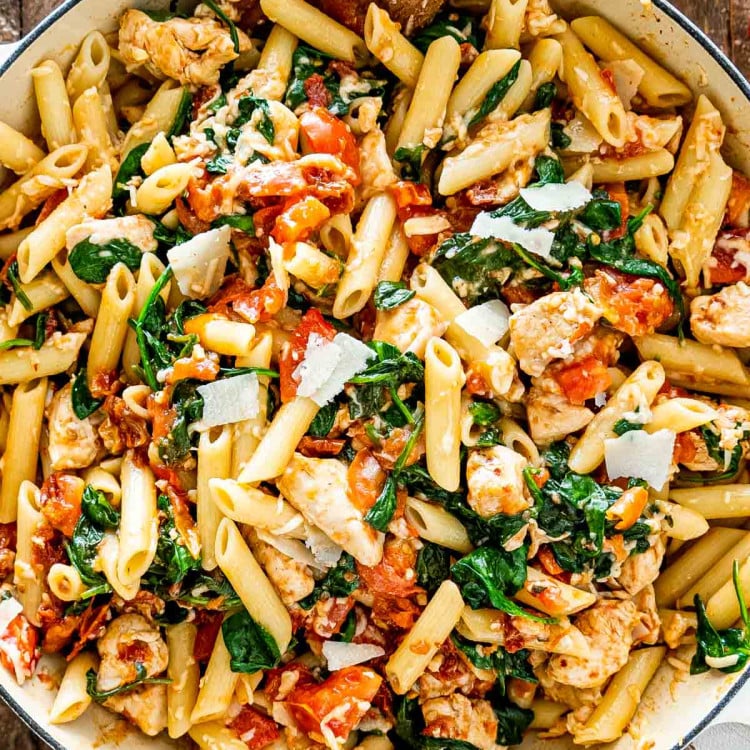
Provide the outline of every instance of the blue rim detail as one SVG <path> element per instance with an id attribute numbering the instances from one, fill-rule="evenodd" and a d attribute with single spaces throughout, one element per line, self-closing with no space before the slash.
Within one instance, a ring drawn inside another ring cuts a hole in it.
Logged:
<path id="1" fill-rule="evenodd" d="M 665 0 L 652 0 L 653 4 L 706 50 L 749 101 L 750 99 L 750 83 L 713 40 L 686 16 Z M 0 78 L 9 69 L 26 49 L 70 10 L 84 0 L 66 0 L 28 34 L 5 62 L 0 67 Z M 681 750 L 702 732 L 732 700 L 750 679 L 750 669 L 748 669 L 737 680 L 717 704 L 670 750 Z M 4 687 L 0 684 L 0 697 L 13 711 L 29 729 L 54 750 L 68 750 L 59 743 L 16 701 Z"/>

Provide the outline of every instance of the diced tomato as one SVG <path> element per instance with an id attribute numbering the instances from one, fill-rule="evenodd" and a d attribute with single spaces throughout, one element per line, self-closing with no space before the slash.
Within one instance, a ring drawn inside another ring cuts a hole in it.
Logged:
<path id="1" fill-rule="evenodd" d="M 627 230 L 627 224 L 629 216 L 629 200 L 624 182 L 618 182 L 616 183 L 609 183 L 604 186 L 608 193 L 611 200 L 619 203 L 621 210 L 621 224 L 619 228 L 610 231 L 609 238 L 618 238 L 624 236 Z"/>
<path id="2" fill-rule="evenodd" d="M 196 661 L 200 663 L 207 663 L 210 657 L 223 622 L 223 616 L 221 612 L 214 613 L 203 610 L 197 610 L 197 631 L 193 649 L 193 656 Z"/>
<path id="3" fill-rule="evenodd" d="M 23 614 L 18 614 L 7 626 L 0 636 L 0 662 L 10 673 L 14 675 L 20 685 L 26 679 L 32 676 L 40 657 L 38 645 L 38 633 Z"/>
<path id="4" fill-rule="evenodd" d="M 290 712 L 301 728 L 308 733 L 314 733 L 319 738 L 324 739 L 323 726 L 337 739 L 344 740 L 362 718 L 368 709 L 382 682 L 382 678 L 371 669 L 360 666 L 352 666 L 340 670 L 332 674 L 321 684 L 305 686 L 297 686 L 288 697 L 286 704 Z"/>
<path id="5" fill-rule="evenodd" d="M 179 197 L 175 201 L 175 207 L 177 216 L 180 223 L 187 231 L 194 235 L 203 233 L 210 229 L 210 224 L 199 219 L 183 198 Z"/>
<path id="6" fill-rule="evenodd" d="M 81 515 L 81 503 L 85 482 L 79 477 L 61 472 L 54 472 L 44 481 L 40 490 L 40 510 L 52 527 L 61 532 L 68 538 L 72 537 L 76 525 Z"/>
<path id="7" fill-rule="evenodd" d="M 432 206 L 432 196 L 427 185 L 405 180 L 399 180 L 388 187 L 395 199 L 399 216 L 402 220 L 410 216 L 409 209 L 415 206 Z"/>
<path id="8" fill-rule="evenodd" d="M 385 484 L 386 475 L 378 461 L 368 449 L 362 449 L 357 453 L 348 470 L 348 480 L 351 500 L 356 507 L 364 513 L 370 510 L 381 493 Z"/>
<path id="9" fill-rule="evenodd" d="M 539 561 L 547 573 L 554 576 L 563 573 L 564 571 L 557 561 L 551 548 L 547 545 L 541 545 L 537 554 Z"/>
<path id="10" fill-rule="evenodd" d="M 706 286 L 721 284 L 733 284 L 739 281 L 750 279 L 750 268 L 741 260 L 750 257 L 750 229 L 724 229 L 718 234 L 712 254 L 705 266 Z"/>
<path id="11" fill-rule="evenodd" d="M 417 555 L 412 543 L 405 539 L 392 538 L 385 542 L 382 561 L 375 566 L 369 567 L 357 563 L 357 568 L 361 581 L 376 599 L 381 596 L 388 597 L 408 597 L 425 592 L 418 584 L 415 569 Z"/>
<path id="12" fill-rule="evenodd" d="M 587 399 L 593 398 L 596 394 L 606 392 L 612 382 L 607 366 L 594 356 L 589 356 L 585 358 L 554 372 L 553 376 L 562 389 L 566 397 L 571 404 L 583 405 Z"/>
<path id="13" fill-rule="evenodd" d="M 612 70 L 608 69 L 604 69 L 600 71 L 600 76 L 612 93 L 616 93 L 614 74 Z"/>
<path id="14" fill-rule="evenodd" d="M 620 531 L 624 531 L 632 527 L 638 519 L 646 506 L 648 502 L 648 493 L 646 489 L 642 487 L 633 487 L 625 490 L 621 496 L 608 510 L 606 515 L 608 520 L 618 519 L 614 529 Z"/>
<path id="15" fill-rule="evenodd" d="M 542 468 L 531 471 L 529 475 L 538 488 L 543 488 L 546 483 L 550 478 L 550 473 L 546 468 Z"/>
<path id="16" fill-rule="evenodd" d="M 270 701 L 283 701 L 292 691 L 296 687 L 308 686 L 317 684 L 309 668 L 299 663 L 293 662 L 284 666 L 271 669 L 265 673 L 264 693 Z M 291 673 L 294 677 L 287 677 Z"/>
<path id="17" fill-rule="evenodd" d="M 671 399 L 672 398 L 684 397 L 687 398 L 691 396 L 689 391 L 679 386 L 675 386 L 667 379 L 658 391 L 658 395 L 660 396 L 664 395 Z"/>
<path id="18" fill-rule="evenodd" d="M 305 631 L 306 639 L 310 641 L 315 638 L 322 640 L 326 640 L 339 633 L 354 605 L 354 597 L 323 597 L 317 601 L 315 605 L 305 619 Z M 346 574 L 347 580 L 350 574 Z"/>
<path id="19" fill-rule="evenodd" d="M 412 434 L 413 429 L 410 425 L 402 428 L 394 428 L 389 435 L 373 453 L 373 454 L 384 467 L 388 469 L 392 469 L 404 450 Z M 417 462 L 424 453 L 425 449 L 424 438 L 422 434 L 415 444 L 405 462 L 403 466 L 407 467 Z"/>
<path id="20" fill-rule="evenodd" d="M 303 153 L 322 153 L 334 155 L 338 157 L 358 174 L 359 170 L 359 150 L 355 139 L 349 127 L 342 121 L 322 107 L 315 107 L 301 115 L 299 120 L 300 130 L 300 142 Z"/>
<path id="21" fill-rule="evenodd" d="M 185 379 L 193 379 L 208 382 L 215 380 L 220 371 L 219 361 L 215 354 L 199 350 L 198 351 L 194 348 L 189 356 L 180 358 L 175 361 L 169 374 L 166 382 L 172 384 Z"/>
<path id="22" fill-rule="evenodd" d="M 609 268 L 605 271 L 597 270 L 594 276 L 586 279 L 583 288 L 604 311 L 604 316 L 614 328 L 631 336 L 639 336 L 652 333 L 674 313 L 674 304 L 667 290 L 658 280 L 625 274 Z"/>
<path id="23" fill-rule="evenodd" d="M 697 454 L 698 445 L 701 438 L 692 431 L 689 431 L 676 434 L 672 460 L 676 464 L 684 464 L 692 462 L 695 458 Z"/>
<path id="24" fill-rule="evenodd" d="M 328 207 L 315 197 L 307 196 L 300 200 L 290 201 L 286 204 L 283 212 L 277 217 L 275 226 L 271 233 L 275 240 L 280 243 L 284 243 L 305 240 L 329 218 L 331 213 Z"/>
<path id="25" fill-rule="evenodd" d="M 228 725 L 247 746 L 251 750 L 259 750 L 277 739 L 280 735 L 280 731 L 275 721 L 250 706 L 243 706 L 240 712 Z"/>
<path id="26" fill-rule="evenodd" d="M 331 101 L 332 97 L 325 84 L 325 80 L 322 75 L 315 73 L 307 78 L 303 85 L 304 90 L 310 106 L 317 107 L 327 108 Z"/>
<path id="27" fill-rule="evenodd" d="M 280 385 L 281 398 L 283 402 L 289 401 L 295 397 L 297 391 L 298 381 L 294 379 L 293 374 L 299 364 L 303 361 L 309 337 L 312 333 L 316 333 L 328 341 L 332 341 L 336 333 L 335 328 L 324 319 L 320 311 L 316 308 L 309 308 L 294 331 L 290 344 L 283 349 L 279 357 Z"/>
<path id="28" fill-rule="evenodd" d="M 254 289 L 239 276 L 229 277 L 222 286 L 210 300 L 207 308 L 209 312 L 221 314 L 231 318 L 232 312 L 251 323 L 267 322 L 286 305 L 286 295 L 277 285 L 274 275 L 270 274 L 261 288 Z"/>
<path id="29" fill-rule="evenodd" d="M 343 439 L 317 438 L 305 435 L 297 446 L 297 451 L 308 457 L 331 457 L 339 455 L 347 442 Z"/>
<path id="30" fill-rule="evenodd" d="M 474 369 L 471 365 L 466 375 L 466 390 L 469 395 L 475 395 L 491 397 L 492 395 L 492 391 L 491 387 L 487 382 L 482 373 Z"/>
<path id="31" fill-rule="evenodd" d="M 739 172 L 735 170 L 733 173 L 732 186 L 727 206 L 726 217 L 726 224 L 732 227 L 738 227 L 747 226 L 748 216 L 750 212 L 750 181 L 743 175 Z"/>

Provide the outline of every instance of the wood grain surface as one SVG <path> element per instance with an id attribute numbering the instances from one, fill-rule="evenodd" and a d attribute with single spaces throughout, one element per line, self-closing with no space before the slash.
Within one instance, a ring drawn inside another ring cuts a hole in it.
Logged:
<path id="1" fill-rule="evenodd" d="M 724 51 L 729 53 L 745 75 L 750 76 L 750 0 L 672 0 L 673 4 L 679 8 L 695 21 Z M 61 4 L 62 0 L 0 0 L 0 42 L 14 41 L 28 32 L 56 7 Z M 46 744 L 36 739 L 32 734 L 10 711 L 0 700 L 0 746 L 14 750 L 47 750 Z"/>

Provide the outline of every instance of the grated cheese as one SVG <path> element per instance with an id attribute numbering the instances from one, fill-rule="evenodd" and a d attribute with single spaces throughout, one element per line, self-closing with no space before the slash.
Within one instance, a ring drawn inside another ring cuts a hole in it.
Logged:
<path id="1" fill-rule="evenodd" d="M 607 474 L 612 479 L 622 477 L 642 479 L 656 490 L 661 490 L 669 478 L 676 433 L 670 430 L 662 429 L 650 434 L 642 430 L 633 430 L 615 439 L 606 439 L 604 443 Z"/>
<path id="2" fill-rule="evenodd" d="M 384 649 L 379 646 L 365 643 L 359 644 L 343 642 L 325 641 L 322 647 L 323 656 L 327 659 L 329 671 L 336 671 L 351 666 L 365 662 L 384 655 L 385 653 Z"/>
<path id="3" fill-rule="evenodd" d="M 521 188 L 520 194 L 524 201 L 533 209 L 539 211 L 553 211 L 566 212 L 582 207 L 592 200 L 592 193 L 579 182 L 573 181 L 566 183 L 552 183 L 537 187 Z"/>
<path id="4" fill-rule="evenodd" d="M 478 340 L 485 346 L 489 347 L 495 344 L 507 333 L 509 326 L 510 309 L 500 300 L 492 300 L 473 307 L 457 316 L 452 322 Z"/>
<path id="5" fill-rule="evenodd" d="M 260 412 L 259 393 L 259 383 L 256 373 L 249 373 L 211 382 L 196 389 L 204 400 L 203 416 L 199 422 L 194 423 L 193 427 L 201 431 L 214 427 L 243 421 L 256 417 Z"/>
<path id="6" fill-rule="evenodd" d="M 472 235 L 483 238 L 491 238 L 520 245 L 521 247 L 546 259 L 550 257 L 551 250 L 555 234 L 544 228 L 525 229 L 517 225 L 508 217 L 492 217 L 487 211 L 477 215 L 470 231 Z"/>
<path id="7" fill-rule="evenodd" d="M 185 296 L 194 299 L 206 298 L 215 293 L 221 285 L 230 253 L 229 244 L 232 230 L 228 225 L 196 235 L 188 241 L 172 248 L 167 252 L 167 257 L 180 290 Z"/>

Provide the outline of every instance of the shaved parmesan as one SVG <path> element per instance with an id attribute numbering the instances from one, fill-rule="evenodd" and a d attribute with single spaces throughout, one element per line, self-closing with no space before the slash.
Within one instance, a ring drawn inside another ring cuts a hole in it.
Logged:
<path id="1" fill-rule="evenodd" d="M 284 266 L 284 251 L 282 246 L 271 237 L 269 240 L 269 254 L 271 261 L 272 270 L 276 284 L 282 291 L 287 291 L 290 285 L 289 276 Z"/>
<path id="2" fill-rule="evenodd" d="M 675 434 L 672 430 L 662 429 L 650 434 L 642 430 L 633 430 L 615 439 L 608 439 L 604 441 L 606 467 L 608 476 L 612 479 L 622 477 L 642 479 L 656 490 L 661 490 L 669 478 L 675 441 Z"/>
<path id="3" fill-rule="evenodd" d="M 524 201 L 533 209 L 537 211 L 552 211 L 566 212 L 582 207 L 592 200 L 592 195 L 587 188 L 580 183 L 575 181 L 561 184 L 551 183 L 538 187 L 522 188 L 520 194 Z"/>
<path id="4" fill-rule="evenodd" d="M 705 658 L 706 664 L 710 667 L 716 669 L 723 669 L 733 667 L 739 662 L 740 654 L 729 654 L 721 657 L 714 657 L 706 655 Z"/>
<path id="5" fill-rule="evenodd" d="M 312 554 L 301 540 L 278 536 L 258 527 L 255 531 L 259 540 L 272 547 L 287 557 L 301 564 L 316 567 L 318 567 Z"/>
<path id="6" fill-rule="evenodd" d="M 256 417 L 259 413 L 259 383 L 256 373 L 249 373 L 212 382 L 197 388 L 197 391 L 203 399 L 204 404 L 202 419 L 194 424 L 194 428 L 202 431 L 214 427 L 243 421 Z"/>
<path id="7" fill-rule="evenodd" d="M 23 612 L 23 608 L 16 598 L 10 597 L 0 601 L 0 635 L 4 634 L 10 624 L 17 616 Z"/>
<path id="8" fill-rule="evenodd" d="M 343 549 L 329 538 L 325 533 L 315 526 L 311 526 L 305 538 L 305 544 L 310 550 L 316 562 L 316 567 L 325 569 L 335 566 L 343 553 Z"/>
<path id="9" fill-rule="evenodd" d="M 500 300 L 492 300 L 473 307 L 457 316 L 453 322 L 487 347 L 494 345 L 507 333 L 509 326 L 510 309 Z"/>
<path id="10" fill-rule="evenodd" d="M 321 407 L 325 405 L 343 390 L 344 384 L 366 367 L 368 361 L 375 356 L 374 352 L 359 340 L 343 333 L 338 333 L 332 341 L 328 341 L 318 334 L 312 333 L 309 337 L 304 359 L 294 371 L 293 376 L 299 383 L 297 394 L 310 398 Z"/>
<path id="11" fill-rule="evenodd" d="M 196 235 L 185 243 L 175 246 L 167 252 L 167 257 L 180 290 L 185 296 L 194 299 L 206 298 L 215 293 L 221 285 L 230 253 L 229 244 L 232 229 L 227 225 Z"/>
<path id="12" fill-rule="evenodd" d="M 600 408 L 606 405 L 607 401 L 607 396 L 606 392 L 599 392 L 595 394 L 594 401 L 595 405 Z"/>
<path id="13" fill-rule="evenodd" d="M 383 648 L 379 646 L 370 644 L 359 644 L 343 642 L 336 642 L 328 640 L 323 643 L 322 652 L 328 663 L 328 667 L 329 671 L 335 671 L 358 664 L 383 656 L 385 652 Z"/>
<path id="14" fill-rule="evenodd" d="M 523 248 L 544 258 L 549 258 L 555 234 L 544 228 L 525 229 L 515 224 L 512 219 L 506 216 L 500 217 L 492 217 L 487 211 L 477 215 L 470 231 L 472 235 L 483 238 L 492 238 L 507 242 L 518 244 Z"/>

